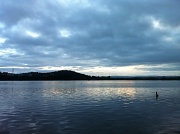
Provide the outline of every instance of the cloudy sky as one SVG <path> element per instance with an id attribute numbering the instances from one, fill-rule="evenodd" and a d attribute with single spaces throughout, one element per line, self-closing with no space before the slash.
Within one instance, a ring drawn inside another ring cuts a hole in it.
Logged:
<path id="1" fill-rule="evenodd" d="M 57 70 L 72 70 L 90 75 L 176 75 L 180 75 L 180 0 L 92 0 L 9 0 L 0 0 L 0 71 L 12 72 L 13 67 L 15 73 L 34 71 L 47 72 Z"/>

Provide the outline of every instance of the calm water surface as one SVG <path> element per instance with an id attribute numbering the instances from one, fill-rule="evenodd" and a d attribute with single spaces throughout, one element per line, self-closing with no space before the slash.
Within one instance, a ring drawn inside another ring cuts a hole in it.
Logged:
<path id="1" fill-rule="evenodd" d="M 41 134 L 114 134 L 180 134 L 180 81 L 31 81 L 17 82 L 19 81 L 9 82 L 4 81 L 0 83 L 0 134 L 26 134 L 30 133 Z M 157 91 L 159 96 L 156 100 L 155 93 Z"/>

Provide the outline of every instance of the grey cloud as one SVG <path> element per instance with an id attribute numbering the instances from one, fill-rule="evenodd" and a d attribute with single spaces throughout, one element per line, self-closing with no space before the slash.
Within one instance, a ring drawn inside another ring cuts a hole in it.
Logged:
<path id="1" fill-rule="evenodd" d="M 27 1 L 19 0 L 16 2 L 10 0 L 8 1 L 0 1 L 0 22 L 5 24 L 5 28 L 0 31 L 0 37 L 4 37 L 8 39 L 4 44 L 0 46 L 0 49 L 11 48 L 17 49 L 19 53 L 24 53 L 14 58 L 10 56 L 2 59 L 0 65 L 8 66 L 17 64 L 20 65 L 27 63 L 31 66 L 63 65 L 70 66 L 109 66 L 107 67 L 116 66 L 141 65 L 180 64 L 180 54 L 179 39 L 180 29 L 178 32 L 177 28 L 180 23 L 179 6 L 178 8 L 179 1 L 175 0 L 171 1 L 167 0 L 154 1 L 142 0 L 135 1 L 129 0 L 125 1 L 99 0 L 95 2 L 88 1 L 89 5 L 85 6 L 71 2 L 67 7 L 57 1 L 39 1 Z M 166 26 L 170 27 L 172 29 L 162 30 L 156 29 L 152 27 L 151 21 L 148 17 L 152 17 L 158 20 Z M 39 38 L 33 38 L 25 34 L 25 29 L 40 34 Z M 70 32 L 70 37 L 61 37 L 60 32 L 63 28 Z M 169 42 L 162 39 L 165 37 L 172 37 L 175 39 Z M 93 60 L 99 62 L 89 63 L 88 61 L 94 62 Z M 175 28 L 177 32 L 172 32 Z M 12 30 L 16 27 L 15 31 Z"/>
<path id="2" fill-rule="evenodd" d="M 145 67 L 139 67 L 135 68 L 138 70 L 149 71 L 158 71 L 156 72 L 161 71 L 180 71 L 180 65 L 178 64 L 171 64 L 173 65 L 168 66 L 170 65 L 164 65 L 164 67 L 155 66 L 153 67 L 147 67 L 149 66 Z"/>

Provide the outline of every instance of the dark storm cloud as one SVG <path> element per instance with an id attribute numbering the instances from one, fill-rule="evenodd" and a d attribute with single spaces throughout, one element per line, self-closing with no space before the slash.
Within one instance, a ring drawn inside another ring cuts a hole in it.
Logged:
<path id="1" fill-rule="evenodd" d="M 78 0 L 58 0 L 54 1 L 46 0 L 42 1 L 38 0 L 25 1 L 21 0 L 14 1 L 12 0 L 0 1 L 0 29 L 0 37 L 7 40 L 4 42 L 0 41 L 0 50 L 4 50 L 0 54 L 1 58 L 0 65 L 4 67 L 17 65 L 22 66 L 25 64 L 30 67 L 51 66 L 105 66 L 109 67 L 114 66 L 145 65 L 157 65 L 166 64 L 170 66 L 180 63 L 180 46 L 179 42 L 180 28 L 180 11 L 179 6 L 180 2 L 177 0 L 161 0 L 157 1 L 139 0 L 135 1 L 129 0 L 125 1 L 111 0 L 102 0 L 94 1 L 86 0 L 82 1 Z M 13 49 L 17 52 L 11 53 L 9 49 Z"/>

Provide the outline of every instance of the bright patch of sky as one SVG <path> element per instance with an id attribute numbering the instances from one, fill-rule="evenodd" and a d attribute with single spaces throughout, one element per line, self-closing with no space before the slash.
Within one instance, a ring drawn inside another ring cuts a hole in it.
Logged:
<path id="1" fill-rule="evenodd" d="M 67 38 L 71 36 L 71 32 L 70 31 L 66 29 L 63 29 L 59 31 L 59 32 L 61 36 L 62 37 L 63 37 Z"/>
<path id="2" fill-rule="evenodd" d="M 58 2 L 64 6 L 68 7 L 69 6 L 75 5 L 85 7 L 89 7 L 91 5 L 89 1 L 90 0 L 57 0 Z"/>
<path id="3" fill-rule="evenodd" d="M 7 39 L 2 37 L 0 37 L 0 44 L 5 42 Z"/>
<path id="4" fill-rule="evenodd" d="M 0 56 L 4 57 L 8 57 L 10 55 L 23 55 L 23 53 L 19 53 L 16 49 L 8 48 L 6 49 L 1 49 L 0 52 Z"/>
<path id="5" fill-rule="evenodd" d="M 169 42 L 173 41 L 173 38 L 171 37 L 164 37 L 164 40 Z"/>
<path id="6" fill-rule="evenodd" d="M 4 24 L 0 22 L 0 29 L 4 28 L 6 26 Z"/>
<path id="7" fill-rule="evenodd" d="M 29 31 L 27 29 L 26 34 L 34 38 L 36 38 L 40 36 L 41 35 L 35 32 Z"/>

